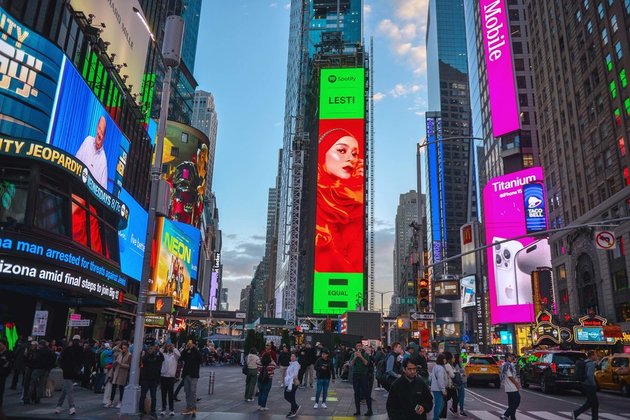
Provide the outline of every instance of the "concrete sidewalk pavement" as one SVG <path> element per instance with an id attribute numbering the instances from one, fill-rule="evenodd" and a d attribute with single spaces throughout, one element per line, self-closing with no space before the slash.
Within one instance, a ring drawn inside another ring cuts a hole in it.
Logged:
<path id="1" fill-rule="evenodd" d="M 257 400 L 250 402 L 244 401 L 245 379 L 240 366 L 221 366 L 219 367 L 205 367 L 201 369 L 197 392 L 197 396 L 202 399 L 197 403 L 197 419 L 217 418 L 219 414 L 223 420 L 260 419 L 284 419 L 289 410 L 289 404 L 284 399 L 283 387 L 279 386 L 281 381 L 279 377 L 274 377 L 274 383 L 267 402 L 268 411 L 264 412 L 257 411 Z M 66 419 L 138 419 L 138 416 L 121 416 L 116 408 L 103 408 L 103 394 L 96 394 L 92 391 L 76 387 L 74 394 L 77 414 L 72 416 L 68 414 L 67 400 L 64 406 L 64 411 L 58 415 L 54 412 L 61 391 L 56 391 L 52 398 L 42 398 L 39 405 L 22 405 L 19 400 L 22 392 L 6 389 L 4 403 L 5 414 L 10 418 L 27 418 L 32 419 L 43 418 Z M 297 418 L 304 419 L 356 418 L 352 416 L 355 410 L 352 384 L 338 380 L 335 384 L 331 383 L 328 394 L 327 409 L 314 409 L 315 388 L 300 388 L 297 392 L 297 401 L 301 408 Z M 372 391 L 374 417 L 371 419 L 380 420 L 387 419 L 385 407 L 386 398 L 383 391 Z M 176 417 L 164 417 L 176 419 L 192 418 L 181 414 L 185 407 L 185 396 L 183 388 L 179 395 L 180 402 L 175 402 Z M 212 371 L 215 375 L 214 395 L 208 395 L 209 378 Z M 161 397 L 158 387 L 157 406 L 157 414 L 161 412 Z M 364 402 L 361 407 L 362 415 L 368 410 Z"/>

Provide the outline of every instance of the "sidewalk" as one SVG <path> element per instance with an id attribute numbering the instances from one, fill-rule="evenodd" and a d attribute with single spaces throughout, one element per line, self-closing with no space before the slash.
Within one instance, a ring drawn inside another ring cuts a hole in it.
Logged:
<path id="1" fill-rule="evenodd" d="M 283 389 L 278 378 L 274 376 L 274 385 L 270 393 L 267 405 L 269 410 L 263 413 L 257 411 L 257 401 L 249 402 L 244 401 L 245 378 L 239 366 L 223 366 L 219 367 L 202 367 L 197 393 L 199 399 L 197 419 L 217 418 L 220 413 L 222 420 L 269 419 L 284 419 L 289 410 L 289 404 L 284 400 Z M 19 400 L 21 393 L 17 391 L 6 389 L 4 403 L 5 414 L 10 418 L 35 419 L 47 418 L 56 419 L 138 419 L 138 416 L 121 416 L 115 408 L 104 408 L 102 402 L 103 394 L 97 394 L 77 386 L 74 391 L 77 415 L 69 416 L 66 401 L 63 413 L 57 416 L 54 412 L 60 391 L 55 392 L 53 398 L 42 398 L 41 403 L 37 405 L 22 405 Z M 315 388 L 298 389 L 297 394 L 297 401 L 301 406 L 298 419 L 339 419 L 348 418 L 355 419 L 352 415 L 355 411 L 352 385 L 347 382 L 338 381 L 329 388 L 328 409 L 313 409 Z M 385 405 L 386 399 L 382 391 L 372 391 L 374 420 L 387 420 Z M 185 396 L 183 388 L 178 396 L 181 401 L 175 403 L 176 416 L 163 418 L 174 419 L 192 418 L 181 414 L 185 406 Z M 215 373 L 214 395 L 208 395 L 209 376 L 211 371 Z M 158 396 L 157 413 L 161 408 L 161 397 L 158 387 Z M 362 403 L 362 415 L 368 410 Z"/>

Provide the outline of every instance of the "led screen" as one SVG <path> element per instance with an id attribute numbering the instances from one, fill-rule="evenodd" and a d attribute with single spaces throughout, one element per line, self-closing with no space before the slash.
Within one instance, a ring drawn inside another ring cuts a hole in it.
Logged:
<path id="1" fill-rule="evenodd" d="M 461 308 L 471 307 L 475 306 L 476 299 L 476 285 L 475 276 L 467 276 L 460 279 L 460 286 Z"/>
<path id="2" fill-rule="evenodd" d="M 520 323 L 533 322 L 534 315 L 531 273 L 542 267 L 551 267 L 551 255 L 548 240 L 529 237 L 519 238 L 527 233 L 525 224 L 524 209 L 523 186 L 529 183 L 543 180 L 543 171 L 541 167 L 535 167 L 488 180 L 483 192 L 485 228 L 486 227 L 486 244 L 501 243 L 487 249 L 489 292 L 492 324 L 505 323 Z"/>
<path id="3" fill-rule="evenodd" d="M 66 60 L 64 65 L 57 103 L 49 143 L 73 155 L 85 165 L 92 175 L 95 181 L 104 189 L 111 193 L 119 175 L 120 170 L 121 143 L 123 135 L 115 123 L 109 116 L 99 101 L 70 62 Z"/>
<path id="4" fill-rule="evenodd" d="M 192 283 L 197 277 L 200 241 L 200 231 L 185 224 L 174 222 L 164 218 L 157 219 L 156 233 L 157 249 L 155 253 L 156 257 L 150 282 L 149 291 L 161 296 L 172 296 L 176 306 L 187 307 L 190 297 Z"/>
<path id="5" fill-rule="evenodd" d="M 121 189 L 119 197 L 127 206 L 129 211 L 129 217 L 127 225 L 125 229 L 118 231 L 120 255 L 120 263 L 121 271 L 136 280 L 140 281 L 141 277 L 145 247 L 146 234 L 148 214 L 140 204 L 125 190 Z"/>
<path id="6" fill-rule="evenodd" d="M 362 307 L 364 291 L 364 188 L 365 105 L 364 86 L 364 68 L 345 68 L 341 69 L 322 69 L 320 76 L 320 98 L 317 167 L 317 182 L 313 310 L 314 314 L 339 314 Z"/>
<path id="7" fill-rule="evenodd" d="M 508 21 L 508 13 L 505 0 L 480 0 L 480 11 L 482 22 L 482 28 L 490 105 L 493 130 L 493 135 L 497 137 L 518 130 L 520 126 L 520 122 L 513 68 L 510 35 L 510 27 Z"/>
<path id="8" fill-rule="evenodd" d="M 539 182 L 526 184 L 523 188 L 524 194 L 523 192 L 525 211 L 525 218 L 527 233 L 533 233 L 547 230 L 547 219 L 545 203 L 544 185 Z"/>

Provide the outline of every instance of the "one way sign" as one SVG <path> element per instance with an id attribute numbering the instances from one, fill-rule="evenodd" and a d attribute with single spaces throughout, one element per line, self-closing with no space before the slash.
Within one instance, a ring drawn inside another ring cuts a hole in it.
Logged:
<path id="1" fill-rule="evenodd" d="M 436 314 L 433 312 L 422 312 L 424 313 L 416 312 L 412 312 L 411 311 L 410 316 L 411 319 L 416 321 L 420 320 L 425 321 L 434 321 L 436 318 Z"/>

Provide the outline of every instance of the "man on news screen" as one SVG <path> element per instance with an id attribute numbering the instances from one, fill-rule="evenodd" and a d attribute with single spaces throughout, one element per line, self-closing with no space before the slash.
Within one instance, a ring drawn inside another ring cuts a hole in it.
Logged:
<path id="1" fill-rule="evenodd" d="M 77 151 L 75 157 L 84 163 L 98 183 L 104 188 L 107 189 L 107 161 L 105 152 L 103 148 L 106 128 L 106 120 L 104 116 L 101 116 L 96 127 L 96 132 L 94 137 L 89 135 L 85 138 L 83 142 Z"/>

